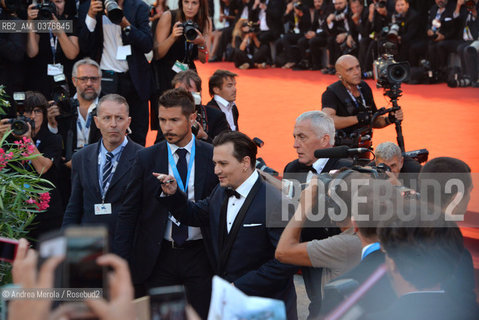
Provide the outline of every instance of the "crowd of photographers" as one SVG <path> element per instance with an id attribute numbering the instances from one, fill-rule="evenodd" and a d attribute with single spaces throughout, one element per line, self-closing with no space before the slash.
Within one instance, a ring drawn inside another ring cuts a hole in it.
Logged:
<path id="1" fill-rule="evenodd" d="M 212 48 L 210 61 L 234 61 L 236 66 L 242 69 L 256 67 L 263 68 L 267 65 L 298 70 L 319 70 L 327 74 L 335 74 L 334 63 L 338 57 L 344 54 L 352 54 L 359 58 L 363 72 L 363 78 L 373 78 L 373 62 L 380 56 L 387 54 L 392 55 L 396 61 L 408 61 L 411 67 L 410 83 L 430 83 L 447 82 L 451 87 L 464 86 L 479 86 L 478 75 L 479 22 L 477 15 L 479 4 L 474 0 L 435 0 L 426 1 L 404 0 L 357 0 L 271 1 L 227 0 L 221 2 L 221 20 L 227 19 L 228 28 L 222 29 L 219 42 L 227 44 Z"/>

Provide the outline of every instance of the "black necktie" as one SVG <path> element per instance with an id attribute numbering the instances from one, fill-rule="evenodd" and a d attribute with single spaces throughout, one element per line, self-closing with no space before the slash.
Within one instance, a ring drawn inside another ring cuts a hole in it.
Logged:
<path id="1" fill-rule="evenodd" d="M 186 157 L 187 149 L 176 149 L 176 153 L 178 156 L 178 160 L 176 166 L 184 186 L 187 188 L 186 182 L 187 174 L 187 164 Z M 175 243 L 180 247 L 185 242 L 188 237 L 188 226 L 181 224 L 179 226 L 173 223 L 172 226 L 172 238 Z"/>
<path id="2" fill-rule="evenodd" d="M 107 152 L 106 157 L 105 155 L 106 159 L 104 166 L 103 165 L 102 184 L 102 189 L 104 192 L 107 184 L 111 179 L 111 177 L 113 166 L 112 160 L 114 156 L 113 153 L 109 152 Z"/>

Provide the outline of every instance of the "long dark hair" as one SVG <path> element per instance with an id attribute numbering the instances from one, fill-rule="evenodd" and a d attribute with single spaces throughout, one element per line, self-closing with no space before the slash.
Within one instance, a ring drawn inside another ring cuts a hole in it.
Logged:
<path id="1" fill-rule="evenodd" d="M 198 0 L 200 5 L 199 8 L 198 12 L 194 18 L 194 22 L 195 22 L 199 25 L 200 30 L 203 34 L 207 31 L 209 26 L 208 13 L 208 1 L 206 0 Z M 176 20 L 179 21 L 186 21 L 186 18 L 183 11 L 183 3 L 182 5 L 183 0 L 178 0 L 178 8 L 176 16 Z"/>

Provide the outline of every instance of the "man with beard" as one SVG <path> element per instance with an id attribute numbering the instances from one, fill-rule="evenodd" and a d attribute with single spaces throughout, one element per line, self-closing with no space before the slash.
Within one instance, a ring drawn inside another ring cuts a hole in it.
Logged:
<path id="1" fill-rule="evenodd" d="M 65 165 L 71 169 L 71 154 L 87 145 L 98 141 L 100 137 L 100 133 L 92 118 L 96 115 L 96 109 L 101 89 L 101 71 L 99 65 L 93 60 L 89 58 L 85 58 L 76 62 L 72 71 L 72 80 L 77 92 L 70 103 L 62 103 L 62 108 L 56 104 L 52 104 L 48 110 L 48 127 L 52 133 L 58 133 L 62 136 L 64 148 Z M 67 108 L 71 110 L 63 110 Z"/>
<path id="2" fill-rule="evenodd" d="M 160 193 L 161 188 L 153 172 L 167 172 L 176 178 L 189 200 L 196 201 L 206 198 L 217 184 L 218 180 L 214 173 L 213 158 L 213 147 L 192 135 L 191 126 L 196 119 L 193 95 L 182 88 L 165 91 L 159 100 L 159 123 L 165 139 L 159 143 L 138 152 L 137 156 L 130 175 L 130 182 L 126 189 L 124 202 L 118 216 L 118 223 L 113 247 L 113 251 L 129 261 L 137 296 L 145 295 L 144 290 L 161 286 L 184 285 L 188 301 L 204 320 L 207 316 L 211 291 L 212 271 L 203 239 L 208 236 L 209 230 L 204 228 L 190 227 L 177 221 L 169 212 L 168 208 L 155 195 Z"/>
<path id="3" fill-rule="evenodd" d="M 72 70 L 72 81 L 77 91 L 74 97 L 59 104 L 57 104 L 52 101 L 47 113 L 49 130 L 53 133 L 58 134 L 62 137 L 63 145 L 63 157 L 64 165 L 61 166 L 59 172 L 60 177 L 59 182 L 58 189 L 62 192 L 62 196 L 65 201 L 64 205 L 65 207 L 70 197 L 72 187 L 71 182 L 72 155 L 85 146 L 96 142 L 100 139 L 101 135 L 93 119 L 96 114 L 96 109 L 101 89 L 101 71 L 99 65 L 93 60 L 89 58 L 85 58 L 75 63 Z"/>

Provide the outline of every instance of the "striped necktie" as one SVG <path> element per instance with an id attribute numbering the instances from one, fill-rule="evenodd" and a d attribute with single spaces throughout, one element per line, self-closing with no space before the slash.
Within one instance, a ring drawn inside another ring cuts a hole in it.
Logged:
<path id="1" fill-rule="evenodd" d="M 103 168 L 102 183 L 102 190 L 104 191 L 108 182 L 111 180 L 113 164 L 112 160 L 114 156 L 113 153 L 109 152 L 106 155 L 106 161 Z"/>

